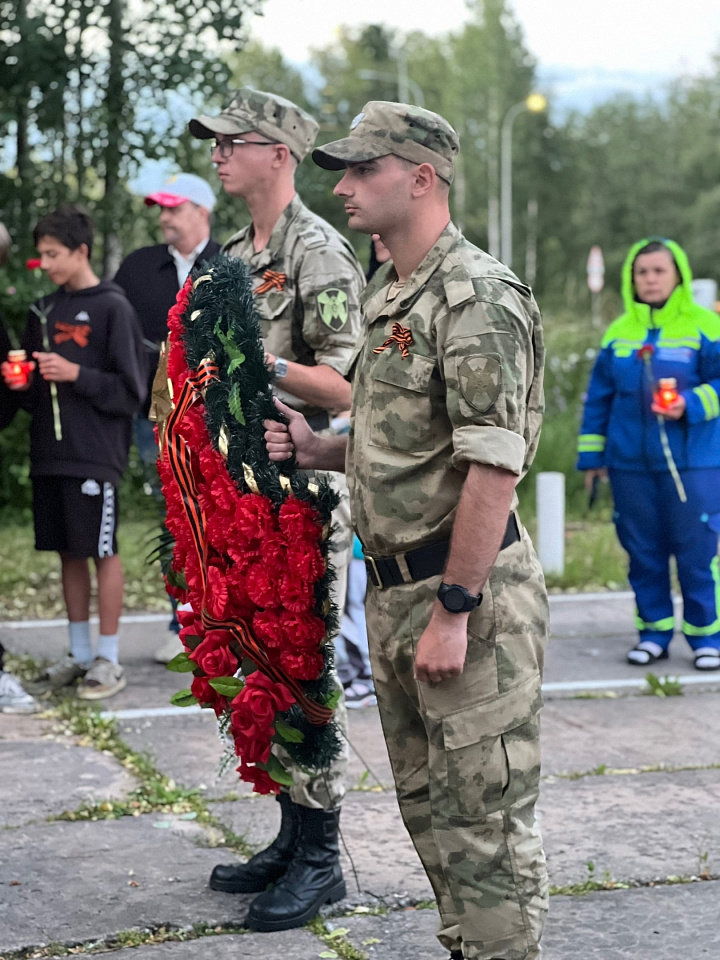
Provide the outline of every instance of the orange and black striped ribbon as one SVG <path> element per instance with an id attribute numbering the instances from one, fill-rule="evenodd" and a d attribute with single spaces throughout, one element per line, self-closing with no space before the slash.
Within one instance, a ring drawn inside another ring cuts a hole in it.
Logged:
<path id="1" fill-rule="evenodd" d="M 203 360 L 196 373 L 191 375 L 185 382 L 178 400 L 167 421 L 164 439 L 165 452 L 173 474 L 181 492 L 183 505 L 192 532 L 193 542 L 198 556 L 204 592 L 206 585 L 206 562 L 205 518 L 199 502 L 192 465 L 192 452 L 184 439 L 177 431 L 177 427 L 187 412 L 197 401 L 202 399 L 202 392 L 218 375 L 217 365 L 208 360 Z"/>
<path id="2" fill-rule="evenodd" d="M 394 343 L 396 343 L 403 358 L 407 358 L 409 355 L 408 347 L 414 343 L 411 332 L 408 328 L 404 328 L 401 324 L 397 322 L 393 324 L 391 336 L 379 347 L 374 349 L 373 353 L 378 354 L 382 353 L 386 348 Z"/>
<path id="3" fill-rule="evenodd" d="M 172 472 L 181 492 L 183 505 L 190 527 L 200 566 L 204 594 L 207 588 L 207 543 L 205 533 L 205 516 L 199 501 L 192 465 L 193 454 L 185 440 L 177 431 L 177 426 L 194 403 L 202 399 L 203 391 L 218 375 L 217 365 L 205 359 L 200 365 L 196 373 L 190 376 L 184 385 L 174 409 L 168 418 L 165 434 L 164 451 L 167 456 Z M 287 676 L 283 670 L 269 660 L 267 653 L 256 640 L 246 622 L 240 619 L 217 620 L 203 609 L 202 622 L 206 628 L 226 630 L 238 641 L 244 653 L 272 680 L 285 684 L 292 693 L 309 722 L 318 725 L 326 725 L 332 719 L 333 710 L 307 697 L 297 681 Z"/>
<path id="4" fill-rule="evenodd" d="M 286 274 L 268 269 L 264 273 L 262 278 L 264 282 L 259 285 L 254 292 L 255 296 L 263 294 L 274 288 L 279 291 L 283 290 L 286 279 Z"/>
<path id="5" fill-rule="evenodd" d="M 310 723 L 320 726 L 329 723 L 333 715 L 333 710 L 307 697 L 297 681 L 287 676 L 283 670 L 270 661 L 266 652 L 253 636 L 246 622 L 238 618 L 232 618 L 221 620 L 211 617 L 206 610 L 202 612 L 202 624 L 207 629 L 226 630 L 237 640 L 244 654 L 251 659 L 264 674 L 274 681 L 282 683 L 289 689 Z"/>

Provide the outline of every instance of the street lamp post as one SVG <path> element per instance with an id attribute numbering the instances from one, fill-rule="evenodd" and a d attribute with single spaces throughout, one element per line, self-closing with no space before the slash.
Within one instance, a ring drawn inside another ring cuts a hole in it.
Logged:
<path id="1" fill-rule="evenodd" d="M 414 81 L 408 76 L 407 61 L 404 51 L 399 51 L 397 59 L 397 75 L 395 76 L 368 69 L 359 70 L 357 75 L 361 79 L 390 81 L 397 84 L 400 102 L 406 103 L 411 102 L 411 95 L 416 106 L 424 107 L 424 97 L 422 89 L 419 84 Z"/>
<path id="2" fill-rule="evenodd" d="M 527 98 L 511 107 L 504 116 L 501 129 L 501 260 L 506 266 L 511 267 L 513 254 L 512 245 L 512 136 L 513 125 L 518 116 L 525 111 L 536 113 L 542 112 L 547 106 L 546 98 L 541 94 L 532 92 Z"/>

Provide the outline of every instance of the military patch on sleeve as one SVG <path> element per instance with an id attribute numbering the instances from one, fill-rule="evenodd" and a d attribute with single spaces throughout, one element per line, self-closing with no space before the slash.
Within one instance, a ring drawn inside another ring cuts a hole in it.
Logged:
<path id="1" fill-rule="evenodd" d="M 345 326 L 348 318 L 348 297 L 346 292 L 337 288 L 328 288 L 317 295 L 317 301 L 322 321 L 333 331 L 338 332 Z"/>
<path id="2" fill-rule="evenodd" d="M 496 401 L 502 388 L 502 368 L 499 358 L 492 356 L 473 356 L 463 359 L 458 366 L 458 381 L 461 392 L 465 400 L 476 410 L 480 413 L 487 413 Z"/>

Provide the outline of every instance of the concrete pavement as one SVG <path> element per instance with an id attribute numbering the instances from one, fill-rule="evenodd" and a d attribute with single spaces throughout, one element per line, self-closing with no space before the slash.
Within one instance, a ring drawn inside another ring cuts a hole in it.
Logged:
<path id="1" fill-rule="evenodd" d="M 213 863 L 235 858 L 223 845 L 232 836 L 243 849 L 258 849 L 274 836 L 278 807 L 271 799 L 252 796 L 232 772 L 216 777 L 220 749 L 213 718 L 203 711 L 157 716 L 184 680 L 152 663 L 152 652 L 164 638 L 164 622 L 150 619 L 123 625 L 122 654 L 130 679 L 126 690 L 102 706 L 118 715 L 119 734 L 133 750 L 148 752 L 160 772 L 200 792 L 208 817 L 186 812 L 182 805 L 106 820 L 55 820 L 88 804 L 126 803 L 139 781 L 116 757 L 93 748 L 86 738 L 65 735 L 50 719 L 0 716 L 0 854 L 0 958 L 18 958 L 51 942 L 89 953 L 102 941 L 134 946 L 114 953 L 125 960 L 172 960 L 259 956 L 297 960 L 331 956 L 428 960 L 446 956 L 432 936 L 436 919 L 431 890 L 400 821 L 376 709 L 350 711 L 352 754 L 348 794 L 342 820 L 349 896 L 325 920 L 325 927 L 274 935 L 243 933 L 239 929 L 248 899 L 209 892 L 206 880 Z M 551 598 L 553 634 L 548 650 L 544 720 L 543 786 L 539 807 L 554 895 L 542 955 L 551 960 L 675 960 L 689 949 L 699 957 L 720 957 L 719 880 L 720 870 L 720 675 L 696 675 L 684 638 L 677 636 L 662 672 L 691 678 L 680 697 L 643 696 L 638 686 L 644 674 L 624 663 L 624 653 L 633 641 L 633 605 L 628 595 Z M 65 630 L 60 626 L 17 627 L 0 623 L 0 641 L 12 651 L 53 658 L 65 648 Z M 195 927 L 193 943 L 159 942 Z M 56 947 L 37 955 L 60 956 Z"/>

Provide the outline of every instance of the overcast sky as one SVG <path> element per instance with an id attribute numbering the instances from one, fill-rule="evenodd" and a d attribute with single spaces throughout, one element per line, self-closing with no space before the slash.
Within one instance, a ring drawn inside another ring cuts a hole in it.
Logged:
<path id="1" fill-rule="evenodd" d="M 528 45 L 545 69 L 554 67 L 587 68 L 675 75 L 682 72 L 700 72 L 708 69 L 711 53 L 720 52 L 720 0 L 531 0 L 512 0 L 515 11 L 524 28 Z M 419 29 L 429 33 L 441 33 L 458 28 L 467 16 L 464 0 L 357 0 L 353 4 L 339 0 L 266 0 L 263 17 L 253 19 L 252 35 L 266 44 L 278 46 L 293 61 L 305 61 L 309 47 L 330 43 L 338 24 L 381 22 L 407 30 Z"/>

